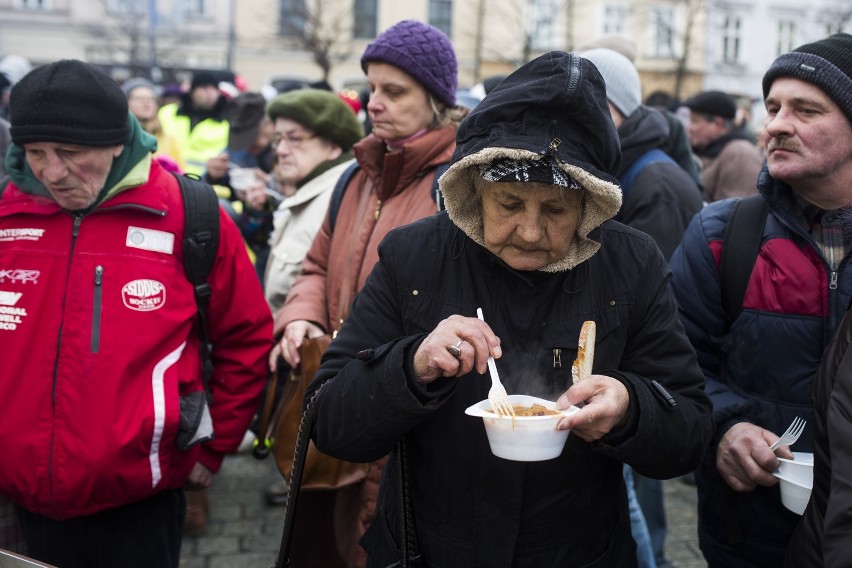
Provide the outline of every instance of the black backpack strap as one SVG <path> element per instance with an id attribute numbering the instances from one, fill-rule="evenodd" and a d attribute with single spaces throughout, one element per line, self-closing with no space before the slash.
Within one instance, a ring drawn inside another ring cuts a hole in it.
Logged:
<path id="1" fill-rule="evenodd" d="M 720 266 L 721 299 L 726 316 L 726 328 L 741 314 L 744 295 L 761 245 L 765 222 L 768 212 L 768 204 L 761 194 L 739 199 L 734 205 L 727 222 L 722 247 Z"/>
<path id="2" fill-rule="evenodd" d="M 331 232 L 333 233 L 339 211 L 344 194 L 353 176 L 360 167 L 356 160 L 343 172 L 336 183 L 331 196 L 328 210 Z M 434 178 L 432 186 L 432 194 L 437 206 L 437 210 L 440 211 L 445 209 L 442 195 L 439 188 L 439 178 L 446 172 L 449 167 L 450 163 L 444 163 L 437 166 L 434 174 Z"/>
<path id="3" fill-rule="evenodd" d="M 219 201 L 214 189 L 208 184 L 192 177 L 176 175 L 180 186 L 184 204 L 184 235 L 183 246 L 184 268 L 187 277 L 194 289 L 199 319 L 199 330 L 203 368 L 203 382 L 205 391 L 209 394 L 208 381 L 212 375 L 213 367 L 210 349 L 211 344 L 208 325 L 208 309 L 211 291 L 208 279 L 213 267 L 219 249 L 220 226 Z"/>
<path id="4" fill-rule="evenodd" d="M 331 233 L 333 233 L 339 211 L 344 194 L 352 178 L 360 167 L 358 161 L 353 161 L 344 171 L 338 179 L 333 190 L 330 200 L 328 212 L 329 216 Z"/>

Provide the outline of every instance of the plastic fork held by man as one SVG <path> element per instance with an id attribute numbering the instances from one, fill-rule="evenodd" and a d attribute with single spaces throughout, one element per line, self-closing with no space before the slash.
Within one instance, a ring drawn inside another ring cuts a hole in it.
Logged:
<path id="1" fill-rule="evenodd" d="M 774 451 L 781 446 L 790 446 L 796 442 L 803 432 L 806 425 L 806 421 L 799 417 L 796 417 L 785 432 L 781 436 L 777 441 L 770 446 L 770 450 Z"/>

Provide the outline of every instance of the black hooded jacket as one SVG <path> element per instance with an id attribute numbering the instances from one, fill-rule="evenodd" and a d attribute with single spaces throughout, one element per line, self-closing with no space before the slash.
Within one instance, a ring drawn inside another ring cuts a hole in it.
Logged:
<path id="1" fill-rule="evenodd" d="M 379 260 L 358 296 L 307 392 L 306 401 L 328 380 L 316 399 L 317 421 L 311 434 L 319 450 L 342 459 L 366 463 L 389 453 L 404 437 L 408 456 L 408 482 L 423 565 L 453 568 L 629 567 L 637 565 L 622 474 L 622 462 L 651 477 L 668 478 L 687 473 L 700 462 L 712 430 L 709 401 L 703 391 L 703 377 L 677 315 L 665 260 L 649 236 L 609 220 L 620 204 L 618 186 L 613 183 L 620 156 L 617 134 L 608 113 L 602 80 L 590 62 L 573 54 L 554 52 L 540 57 L 519 69 L 494 89 L 458 131 L 461 149 L 440 181 L 448 211 L 390 232 L 379 248 Z M 496 363 L 507 392 L 556 400 L 571 385 L 571 361 L 576 357 L 579 332 L 584 320 L 597 321 L 595 371 L 620 381 L 629 392 L 629 410 L 623 421 L 594 444 L 571 434 L 561 455 L 553 460 L 532 462 L 509 461 L 492 455 L 482 419 L 465 415 L 466 408 L 487 398 L 490 380 L 474 371 L 460 378 L 439 378 L 425 386 L 415 380 L 413 357 L 428 334 L 449 316 L 475 317 L 478 306 L 501 341 L 503 355 Z M 583 182 L 584 194 L 579 227 L 567 260 L 547 270 L 518 271 L 481 245 L 482 211 L 470 180 L 481 161 L 520 152 L 535 156 L 555 152 L 563 170 Z M 362 540 L 370 567 L 386 567 L 399 560 L 400 512 L 394 463 L 385 468 L 375 519 Z M 656 380 L 671 396 L 671 402 L 651 383 Z"/>
<path id="2" fill-rule="evenodd" d="M 702 208 L 702 197 L 698 187 L 689 174 L 673 161 L 661 161 L 647 164 L 636 177 L 631 185 L 616 219 L 629 226 L 647 233 L 654 238 L 665 258 L 669 259 L 679 244 L 690 219 Z M 621 139 L 622 161 L 619 178 L 640 158 L 651 149 L 665 149 L 669 139 L 669 123 L 660 111 L 641 105 L 621 125 L 618 130 Z"/>

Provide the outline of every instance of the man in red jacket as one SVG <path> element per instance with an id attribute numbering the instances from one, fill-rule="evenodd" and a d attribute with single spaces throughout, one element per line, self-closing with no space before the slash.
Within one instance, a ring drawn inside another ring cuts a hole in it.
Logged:
<path id="1" fill-rule="evenodd" d="M 207 487 L 226 453 L 236 450 L 250 420 L 265 377 L 267 352 L 271 344 L 271 317 L 236 226 L 220 211 L 220 243 L 209 281 L 212 293 L 207 317 L 214 369 L 205 397 L 194 288 L 185 275 L 183 261 L 184 207 L 177 179 L 151 158 L 157 144 L 129 113 L 123 92 L 108 76 L 81 62 L 65 60 L 37 68 L 16 84 L 11 96 L 11 138 L 6 164 L 11 181 L 0 199 L 0 396 L 0 493 L 15 503 L 30 556 L 61 566 L 178 567 L 185 498 L 182 487 Z M 191 401 L 201 402 L 191 417 Z"/>

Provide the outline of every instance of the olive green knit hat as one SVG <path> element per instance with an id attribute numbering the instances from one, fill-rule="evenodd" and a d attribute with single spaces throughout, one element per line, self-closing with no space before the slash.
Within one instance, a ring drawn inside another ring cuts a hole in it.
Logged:
<path id="1" fill-rule="evenodd" d="M 265 109 L 272 122 L 279 118 L 290 119 L 326 139 L 340 146 L 344 152 L 348 152 L 354 144 L 363 137 L 363 129 L 353 110 L 337 95 L 328 91 L 315 89 L 296 89 L 277 96 L 270 101 Z"/>

